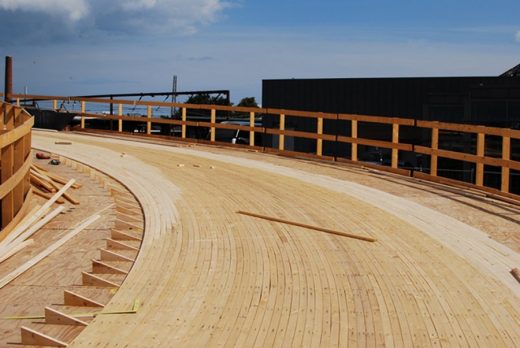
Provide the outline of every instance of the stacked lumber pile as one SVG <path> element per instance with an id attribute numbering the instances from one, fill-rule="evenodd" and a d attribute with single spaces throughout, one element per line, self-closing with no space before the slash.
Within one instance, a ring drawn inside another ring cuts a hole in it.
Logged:
<path id="1" fill-rule="evenodd" d="M 80 184 L 76 183 L 74 179 L 68 180 L 33 163 L 30 170 L 30 179 L 34 193 L 39 196 L 48 200 L 43 204 L 35 206 L 16 227 L 13 231 L 0 241 L 0 264 L 31 244 L 35 243 L 31 237 L 66 208 L 62 205 L 52 210 L 53 204 L 65 204 L 64 199 L 75 205 L 80 203 L 72 195 L 66 192 L 70 188 L 81 188 Z"/>
<path id="2" fill-rule="evenodd" d="M 37 195 L 44 198 L 49 199 L 51 198 L 53 194 L 60 190 L 68 181 L 68 180 L 54 173 L 53 173 L 38 165 L 32 163 L 30 170 L 30 180 L 33 187 L 33 192 Z M 71 194 L 64 192 L 63 194 L 63 198 L 73 204 L 78 206 L 79 202 Z M 82 186 L 78 183 L 73 183 L 71 187 L 76 190 Z M 55 202 L 59 204 L 63 204 L 64 200 L 60 197 Z"/>

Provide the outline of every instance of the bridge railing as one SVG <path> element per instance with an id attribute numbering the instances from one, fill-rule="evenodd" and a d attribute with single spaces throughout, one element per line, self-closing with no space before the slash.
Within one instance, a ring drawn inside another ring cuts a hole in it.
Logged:
<path id="1" fill-rule="evenodd" d="M 29 205 L 31 192 L 30 179 L 30 172 L 31 158 L 30 154 L 31 148 L 31 129 L 35 120 L 28 113 L 19 107 L 6 103 L 0 102 L 0 201 L 0 212 L 1 223 L 0 240 L 2 240 L 20 221 L 27 212 Z"/>
<path id="2" fill-rule="evenodd" d="M 130 122 L 144 124 L 146 135 L 152 135 L 153 125 L 168 125 L 180 127 L 180 131 L 175 138 L 181 140 L 192 140 L 187 131 L 187 127 L 207 129 L 209 135 L 205 142 L 223 144 L 218 142 L 219 130 L 241 130 L 249 133 L 249 146 L 267 152 L 292 156 L 309 157 L 335 161 L 360 163 L 366 166 L 437 182 L 474 188 L 499 196 L 520 200 L 520 195 L 511 191 L 511 184 L 512 171 L 520 171 L 520 162 L 511 158 L 512 142 L 520 139 L 520 130 L 398 118 L 348 114 L 337 114 L 278 109 L 235 107 L 230 106 L 190 104 L 137 100 L 121 100 L 25 95 L 14 95 L 18 104 L 25 99 L 52 101 L 52 108 L 56 110 L 65 103 L 75 103 L 79 109 L 73 113 L 81 117 L 80 128 L 86 129 L 90 119 L 117 121 L 117 132 L 124 132 L 123 123 Z M 439 175 L 441 171 L 438 166 L 439 159 L 446 159 L 467 163 L 475 167 L 474 173 L 469 180 L 457 180 Z M 359 146 L 383 149 L 389 153 L 390 157 L 385 166 L 364 162 L 360 155 Z M 463 141 L 468 144 L 460 151 L 440 148 L 439 136 L 445 133 L 456 134 L 460 139 L 453 142 Z M 402 128 L 412 129 L 416 132 L 428 133 L 430 144 L 418 144 L 416 139 L 401 139 Z M 287 148 L 288 138 L 298 139 L 313 143 L 313 153 L 296 151 Z M 429 167 L 418 168 L 403 164 L 400 159 L 404 153 L 414 156 L 425 156 L 425 162 L 429 162 Z M 248 118 L 240 124 L 217 123 L 217 114 L 238 113 Z M 178 119 L 154 117 L 154 111 L 159 108 L 175 108 L 179 110 Z M 500 183 L 496 185 L 485 184 L 485 166 L 493 167 L 500 176 Z M 88 112 L 88 105 L 102 105 L 118 111 L 114 114 Z M 486 140 L 493 137 L 493 143 L 501 142 L 501 153 L 486 153 Z M 144 116 L 125 115 L 123 111 L 137 106 L 147 108 Z M 189 119 L 188 115 L 195 111 L 204 112 L 209 120 L 198 121 Z M 294 129 L 295 119 L 302 120 L 314 131 L 305 131 Z M 380 128 L 375 138 L 371 132 L 359 130 L 377 124 Z M 260 148 L 255 142 L 255 137 L 258 133 L 264 137 L 264 144 Z M 260 114 L 263 118 L 263 125 L 259 127 L 256 121 Z M 345 146 L 349 149 L 329 151 L 333 147 Z M 325 151 L 324 146 L 326 142 L 329 150 Z M 269 145 L 265 143 L 266 139 L 270 139 Z M 245 146 L 241 145 L 224 144 L 231 146 Z"/>

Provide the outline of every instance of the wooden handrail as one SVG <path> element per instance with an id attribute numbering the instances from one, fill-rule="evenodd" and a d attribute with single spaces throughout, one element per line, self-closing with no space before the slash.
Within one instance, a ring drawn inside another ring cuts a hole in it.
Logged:
<path id="1" fill-rule="evenodd" d="M 430 175 L 422 175 L 421 178 L 438 176 L 438 158 L 445 158 L 472 163 L 476 165 L 475 183 L 469 184 L 479 188 L 484 188 L 484 165 L 500 167 L 502 171 L 500 191 L 508 196 L 516 196 L 510 192 L 510 170 L 520 170 L 520 162 L 511 159 L 511 139 L 520 139 L 520 130 L 483 126 L 419 120 L 405 118 L 350 114 L 340 114 L 269 108 L 258 108 L 211 105 L 189 104 L 166 102 L 123 100 L 114 100 L 103 98 L 89 98 L 31 95 L 13 95 L 13 98 L 36 100 L 51 100 L 55 106 L 58 101 L 76 101 L 81 103 L 81 112 L 74 113 L 82 117 L 81 128 L 85 128 L 85 119 L 89 117 L 100 119 L 118 121 L 118 131 L 122 132 L 123 122 L 139 122 L 147 125 L 147 133 L 151 134 L 151 124 L 177 125 L 182 127 L 182 139 L 187 139 L 187 127 L 202 127 L 211 129 L 209 142 L 216 142 L 219 129 L 241 130 L 250 133 L 250 145 L 254 146 L 254 133 L 263 133 L 278 137 L 278 153 L 295 155 L 285 148 L 286 137 L 302 138 L 316 141 L 316 157 L 337 160 L 341 157 L 324 156 L 324 141 L 351 144 L 350 162 L 359 162 L 358 145 L 362 145 L 386 149 L 391 151 L 391 167 L 379 166 L 378 168 L 399 173 L 410 172 L 399 167 L 399 151 L 407 151 L 430 156 Z M 476 134 L 478 140 L 476 145 L 477 153 L 468 153 L 439 149 L 439 136 L 441 131 Z M 431 133 L 431 146 L 419 146 L 403 142 L 400 133 L 402 126 L 418 129 L 429 129 Z M 215 122 L 217 113 L 223 111 L 245 113 L 249 118 L 249 125 L 225 124 Z M 389 125 L 386 140 L 364 138 L 360 132 L 365 123 Z M 85 112 L 85 103 L 118 104 L 118 115 L 103 115 Z M 486 136 L 495 136 L 502 137 L 502 154 L 500 158 L 486 156 L 485 152 Z M 182 119 L 164 119 L 151 117 L 151 110 L 156 107 L 172 108 L 176 107 L 182 110 Z M 327 134 L 324 122 L 350 121 L 351 135 Z M 311 119 L 316 119 L 316 131 L 302 131 L 287 128 L 291 123 L 291 117 Z M 123 105 L 132 106 L 146 106 L 147 116 L 123 116 Z M 191 121 L 187 119 L 187 110 L 207 110 L 211 121 Z M 254 127 L 254 115 L 272 118 L 274 122 L 272 128 Z M 273 152 L 273 150 L 264 147 L 264 151 Z"/>

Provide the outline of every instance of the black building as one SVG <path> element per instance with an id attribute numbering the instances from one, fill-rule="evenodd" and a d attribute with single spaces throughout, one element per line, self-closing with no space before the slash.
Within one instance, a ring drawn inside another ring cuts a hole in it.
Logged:
<path id="1" fill-rule="evenodd" d="M 263 80 L 262 93 L 262 107 L 333 113 L 340 113 L 409 118 L 421 120 L 431 120 L 455 123 L 477 124 L 497 127 L 520 128 L 520 64 L 498 77 L 430 77 L 408 78 L 355 78 Z M 389 141 L 390 131 L 383 125 L 374 125 L 366 124 L 358 130 L 360 137 Z M 313 119 L 290 117 L 286 119 L 286 129 L 311 132 L 316 132 L 316 121 Z M 405 128 L 401 133 L 402 141 L 414 144 L 428 144 L 430 140 L 428 132 Z M 286 149 L 311 153 L 315 151 L 316 141 L 298 138 L 286 140 Z M 350 145 L 330 142 L 324 142 L 324 155 L 349 158 L 350 154 Z M 323 131 L 329 134 L 350 135 L 350 123 L 345 121 L 326 120 Z M 468 165 L 459 165 L 446 161 L 438 165 L 443 165 L 445 170 L 468 172 L 463 179 L 471 182 L 471 171 Z M 447 149 L 460 150 L 461 141 L 453 142 L 447 137 L 442 145 Z M 265 127 L 276 127 L 278 121 L 276 117 L 266 116 L 264 120 Z M 402 153 L 403 161 L 413 167 L 417 165 L 412 154 Z M 360 159 L 363 159 L 363 150 L 369 159 L 377 149 L 360 148 Z M 278 140 L 276 136 L 265 138 L 266 146 L 276 146 Z M 464 145 L 464 151 L 471 151 L 474 145 L 470 135 Z M 488 141 L 491 152 L 500 151 L 498 142 L 493 150 L 493 141 Z M 461 178 L 459 174 L 446 173 L 448 177 Z M 388 154 L 382 153 L 381 161 Z"/>

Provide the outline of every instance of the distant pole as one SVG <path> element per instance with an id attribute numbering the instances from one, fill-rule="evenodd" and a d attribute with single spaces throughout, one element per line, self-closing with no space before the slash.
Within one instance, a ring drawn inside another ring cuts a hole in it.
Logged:
<path id="1" fill-rule="evenodd" d="M 6 56 L 5 63 L 5 81 L 4 100 L 9 103 L 11 102 L 12 88 L 12 57 L 8 56 Z"/>
<path id="2" fill-rule="evenodd" d="M 173 75 L 172 88 L 171 102 L 176 104 L 177 100 L 177 94 L 176 96 L 177 88 L 177 75 Z M 175 107 L 172 106 L 171 109 L 171 118 L 173 118 L 175 111 Z"/>

